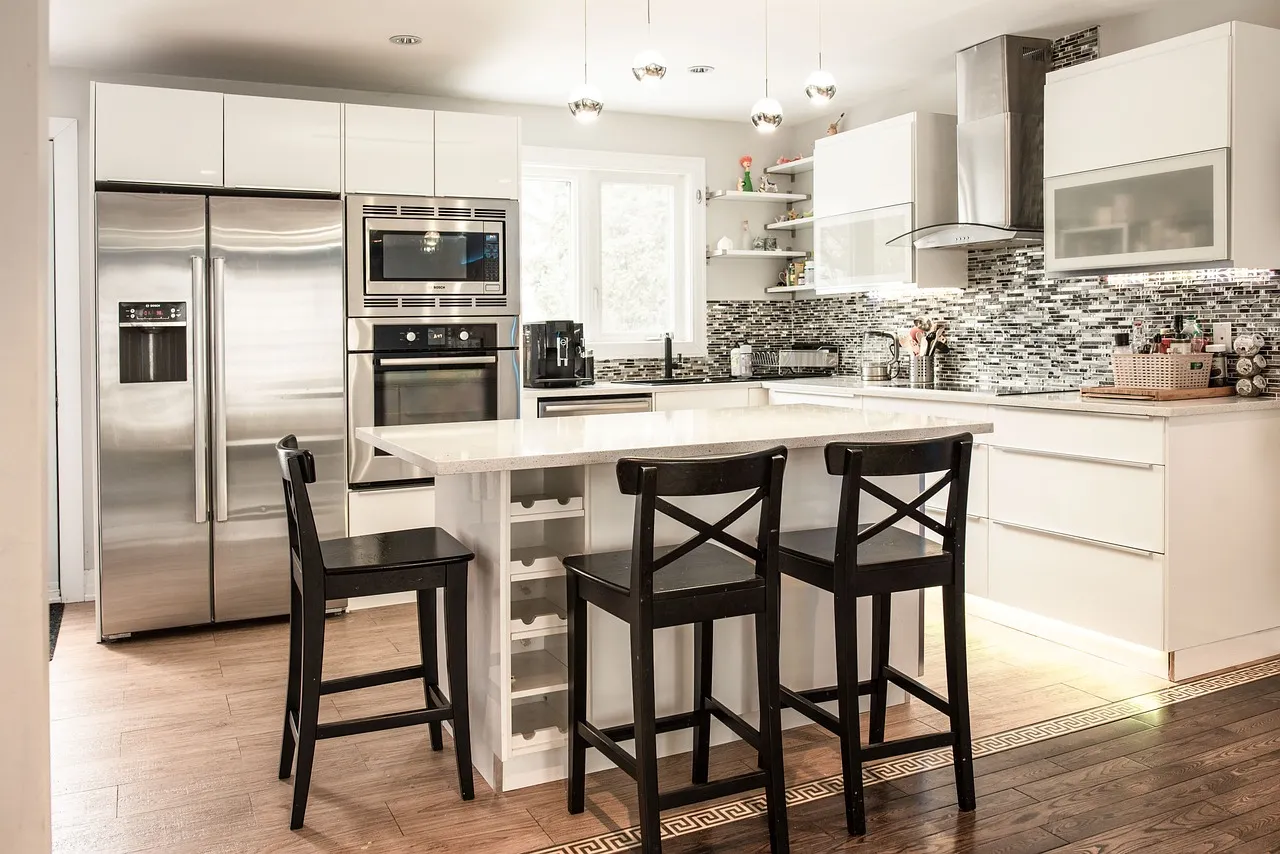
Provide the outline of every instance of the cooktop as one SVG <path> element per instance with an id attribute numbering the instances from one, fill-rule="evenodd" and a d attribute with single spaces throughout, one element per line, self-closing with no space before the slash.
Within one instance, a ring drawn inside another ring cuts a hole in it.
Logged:
<path id="1" fill-rule="evenodd" d="M 1065 387 L 998 385 L 988 385 L 979 383 L 947 382 L 937 382 L 929 384 L 912 384 L 908 382 L 897 381 L 884 384 L 889 387 L 967 393 L 978 393 L 1005 396 L 1065 392 L 1075 390 Z"/>

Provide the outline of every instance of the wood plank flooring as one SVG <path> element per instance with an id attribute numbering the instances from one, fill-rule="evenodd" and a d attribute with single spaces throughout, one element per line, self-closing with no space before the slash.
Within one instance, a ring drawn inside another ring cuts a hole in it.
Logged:
<path id="1" fill-rule="evenodd" d="M 586 815 L 568 816 L 560 783 L 495 796 L 478 777 L 476 802 L 458 801 L 451 748 L 432 754 L 424 727 L 324 741 L 318 749 L 306 829 L 294 834 L 286 826 L 292 784 L 276 780 L 287 629 L 283 623 L 182 632 L 106 645 L 94 643 L 92 606 L 69 606 L 51 671 L 55 851 L 91 854 L 351 851 L 522 854 L 634 825 L 634 784 L 616 770 L 590 777 Z M 1219 840 L 1217 850 L 1224 844 L 1254 844 L 1280 830 L 1280 751 L 1280 698 L 1280 684 L 1256 683 L 979 760 L 979 813 L 957 817 L 949 768 L 869 787 L 871 834 L 865 842 L 845 838 L 838 797 L 792 808 L 793 851 L 825 851 L 874 845 L 876 851 L 1044 851 L 1067 845 L 1104 852 L 1141 849 L 1087 846 L 1110 836 Z M 975 734 L 991 734 L 1166 687 L 1169 683 L 984 621 L 970 619 L 970 671 Z M 355 612 L 328 622 L 326 678 L 418 661 L 412 605 Z M 787 778 L 792 786 L 839 773 L 835 741 L 814 727 L 787 733 Z M 323 698 L 322 720 L 336 720 L 420 704 L 420 687 L 407 683 Z M 766 851 L 762 821 L 754 818 L 668 842 L 667 851 Z M 919 702 L 891 709 L 889 737 L 930 731 L 944 724 L 939 715 Z M 925 681 L 943 686 L 936 602 L 929 605 Z M 713 750 L 713 774 L 743 771 L 753 759 L 742 744 Z M 668 786 L 687 774 L 687 757 L 671 757 L 662 764 Z"/>

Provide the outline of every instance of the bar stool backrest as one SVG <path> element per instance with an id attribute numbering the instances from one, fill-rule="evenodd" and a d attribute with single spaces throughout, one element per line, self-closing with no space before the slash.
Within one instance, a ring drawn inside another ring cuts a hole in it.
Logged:
<path id="1" fill-rule="evenodd" d="M 683 460 L 623 458 L 616 463 L 619 488 L 623 494 L 637 496 L 635 508 L 630 591 L 644 603 L 652 598 L 652 574 L 710 541 L 718 542 L 755 563 L 757 577 L 776 581 L 782 488 L 787 449 L 781 446 L 763 451 L 739 455 Z M 666 497 L 727 495 L 749 491 L 753 493 L 717 522 L 710 523 L 667 501 Z M 656 559 L 654 555 L 655 517 L 659 511 L 696 532 L 692 537 Z M 768 545 L 761 549 L 727 532 L 727 528 L 758 504 L 760 504 L 757 543 Z"/>
<path id="2" fill-rule="evenodd" d="M 318 533 L 309 499 L 308 484 L 314 483 L 316 478 L 314 457 L 309 450 L 299 448 L 296 437 L 291 433 L 275 444 L 281 470 L 290 545 L 291 571 L 301 576 L 305 589 L 307 576 L 316 572 L 323 566 Z"/>
<path id="3" fill-rule="evenodd" d="M 856 565 L 858 544 L 866 542 L 903 520 L 913 521 L 941 537 L 944 549 L 957 558 L 957 572 L 962 571 L 965 526 L 973 435 L 965 433 L 930 441 L 890 443 L 831 443 L 826 446 L 825 455 L 829 474 L 842 477 L 842 495 L 837 528 L 835 563 L 840 566 L 844 557 L 850 559 L 850 565 Z M 925 475 L 940 474 L 938 479 L 909 501 L 904 501 L 866 478 Z M 860 531 L 860 501 L 864 492 L 891 507 L 891 514 Z M 924 511 L 927 501 L 944 490 L 948 491 L 944 521 L 938 522 Z"/>

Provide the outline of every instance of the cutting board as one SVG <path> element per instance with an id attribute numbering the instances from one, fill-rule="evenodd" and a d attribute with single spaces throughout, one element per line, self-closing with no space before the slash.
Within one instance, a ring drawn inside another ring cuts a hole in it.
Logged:
<path id="1" fill-rule="evenodd" d="M 1227 397 L 1235 394 L 1234 386 L 1200 388 L 1196 389 L 1166 389 L 1104 386 L 1102 387 L 1081 387 L 1081 394 L 1086 397 L 1108 399 L 1152 401 L 1167 401 Z"/>

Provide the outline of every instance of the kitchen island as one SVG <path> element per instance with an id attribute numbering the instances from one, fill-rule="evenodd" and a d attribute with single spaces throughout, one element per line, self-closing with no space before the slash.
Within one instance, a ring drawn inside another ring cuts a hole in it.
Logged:
<path id="1" fill-rule="evenodd" d="M 758 451 L 782 444 L 789 449 L 782 513 L 784 531 L 836 524 L 840 481 L 826 474 L 821 449 L 830 441 L 916 441 L 962 432 L 989 433 L 992 424 L 911 414 L 864 412 L 800 404 L 768 407 L 697 410 L 360 429 L 357 438 L 424 469 L 436 478 L 437 523 L 476 552 L 469 574 L 469 690 L 474 764 L 494 790 L 507 791 L 565 777 L 567 718 L 565 608 L 562 558 L 569 554 L 627 548 L 631 541 L 635 499 L 618 493 L 614 465 L 625 455 L 670 458 Z M 831 595 L 783 579 L 781 672 L 784 684 L 797 689 L 835 683 Z M 629 635 L 622 623 L 592 608 L 588 700 L 592 721 L 604 726 L 630 721 Z M 750 720 L 757 708 L 752 627 L 746 619 L 718 623 L 714 675 L 716 696 Z M 684 627 L 661 630 L 656 639 L 658 715 L 692 708 L 692 630 Z M 921 618 L 918 594 L 895 596 L 891 662 L 907 672 L 917 672 L 921 661 Z M 689 500 L 686 507 L 712 519 L 734 506 L 733 498 Z M 660 519 L 655 537 L 661 543 L 679 543 L 689 532 L 669 519 Z M 690 750 L 689 732 L 659 735 L 660 754 Z M 885 487 L 910 498 L 920 491 L 920 478 L 906 478 Z M 879 502 L 864 501 L 864 519 L 879 519 L 888 512 Z M 741 536 L 753 536 L 753 513 L 729 529 Z M 870 635 L 860 639 L 860 667 L 867 672 Z M 730 739 L 727 729 L 713 729 L 713 744 Z M 608 766 L 591 752 L 589 770 Z M 802 724 L 802 718 L 788 714 L 783 726 Z M 902 693 L 893 688 L 890 703 L 902 702 Z M 869 610 L 859 621 L 869 632 Z"/>

